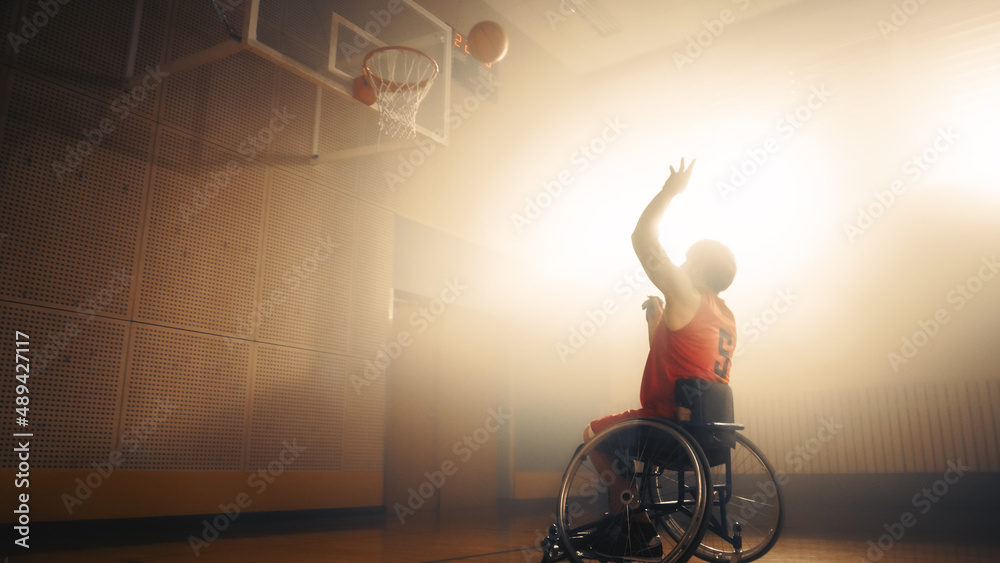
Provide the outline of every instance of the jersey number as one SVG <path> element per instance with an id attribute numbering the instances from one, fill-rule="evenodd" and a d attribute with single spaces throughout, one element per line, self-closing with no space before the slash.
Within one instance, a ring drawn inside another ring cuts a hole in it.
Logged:
<path id="1" fill-rule="evenodd" d="M 722 361 L 716 361 L 714 368 L 715 373 L 724 379 L 728 381 L 728 374 L 731 362 L 730 352 L 725 348 L 732 345 L 732 337 L 725 329 L 719 328 L 719 342 L 718 347 L 719 353 L 722 357 Z"/>

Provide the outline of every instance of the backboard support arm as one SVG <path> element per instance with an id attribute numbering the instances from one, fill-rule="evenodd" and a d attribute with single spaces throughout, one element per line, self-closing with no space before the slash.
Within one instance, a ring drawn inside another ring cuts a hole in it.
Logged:
<path id="1" fill-rule="evenodd" d="M 311 155 L 290 160 L 313 165 L 344 160 L 403 149 L 412 146 L 412 141 L 405 141 L 371 144 L 319 155 L 319 135 L 323 90 L 333 90 L 353 100 L 351 92 L 345 87 L 329 79 L 317 75 L 310 68 L 267 45 L 259 42 L 256 33 L 259 16 L 260 0 L 249 0 L 243 4 L 246 10 L 241 27 L 242 35 L 239 41 L 232 38 L 201 51 L 159 64 L 160 72 L 170 75 L 179 74 L 199 68 L 210 63 L 225 59 L 243 51 L 248 51 L 315 84 L 317 88 Z M 142 86 L 143 74 L 135 75 L 135 61 L 140 34 L 144 0 L 136 0 L 127 62 L 124 74 L 123 86 L 127 91 Z"/>

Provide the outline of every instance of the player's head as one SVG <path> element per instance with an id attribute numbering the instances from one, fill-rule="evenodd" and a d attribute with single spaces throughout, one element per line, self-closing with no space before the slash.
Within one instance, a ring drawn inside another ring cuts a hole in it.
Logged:
<path id="1" fill-rule="evenodd" d="M 697 284 L 702 284 L 716 293 L 720 293 L 731 285 L 737 270 L 735 256 L 729 248 L 717 241 L 711 240 L 702 240 L 693 244 L 687 251 L 685 265 Z"/>

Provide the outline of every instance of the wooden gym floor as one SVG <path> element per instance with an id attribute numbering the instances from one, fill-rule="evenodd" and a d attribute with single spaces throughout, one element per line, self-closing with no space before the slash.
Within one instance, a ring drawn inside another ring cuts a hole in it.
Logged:
<path id="1" fill-rule="evenodd" d="M 538 563 L 541 557 L 536 536 L 547 528 L 551 516 L 539 514 L 504 514 L 463 511 L 444 515 L 421 514 L 408 518 L 404 526 L 393 515 L 386 518 L 370 517 L 315 526 L 308 530 L 280 529 L 278 533 L 261 527 L 250 532 L 225 532 L 196 555 L 187 541 L 125 545 L 129 538 L 121 538 L 121 545 L 97 547 L 70 551 L 32 551 L 30 555 L 14 553 L 9 562 L 135 563 L 228 562 L 236 563 L 391 562 L 481 562 Z M 930 542 L 920 539 L 917 527 L 877 558 L 881 562 L 1000 562 L 1000 544 L 996 538 L 982 538 L 986 543 L 952 540 Z M 762 561 L 781 562 L 842 562 L 873 561 L 866 554 L 868 538 L 862 536 L 833 538 L 793 531 L 783 535 L 775 547 Z"/>

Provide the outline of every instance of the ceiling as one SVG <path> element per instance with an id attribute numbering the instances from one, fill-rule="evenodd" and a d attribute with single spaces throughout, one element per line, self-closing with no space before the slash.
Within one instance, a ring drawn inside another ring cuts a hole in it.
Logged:
<path id="1" fill-rule="evenodd" d="M 726 19 L 728 24 L 714 24 L 720 35 L 725 32 L 725 25 L 735 25 L 802 0 L 718 0 L 710 1 L 688 0 L 482 0 L 489 6 L 574 73 L 583 75 L 592 73 L 659 50 L 671 52 L 684 47 L 688 39 L 706 30 L 706 22 Z"/>

